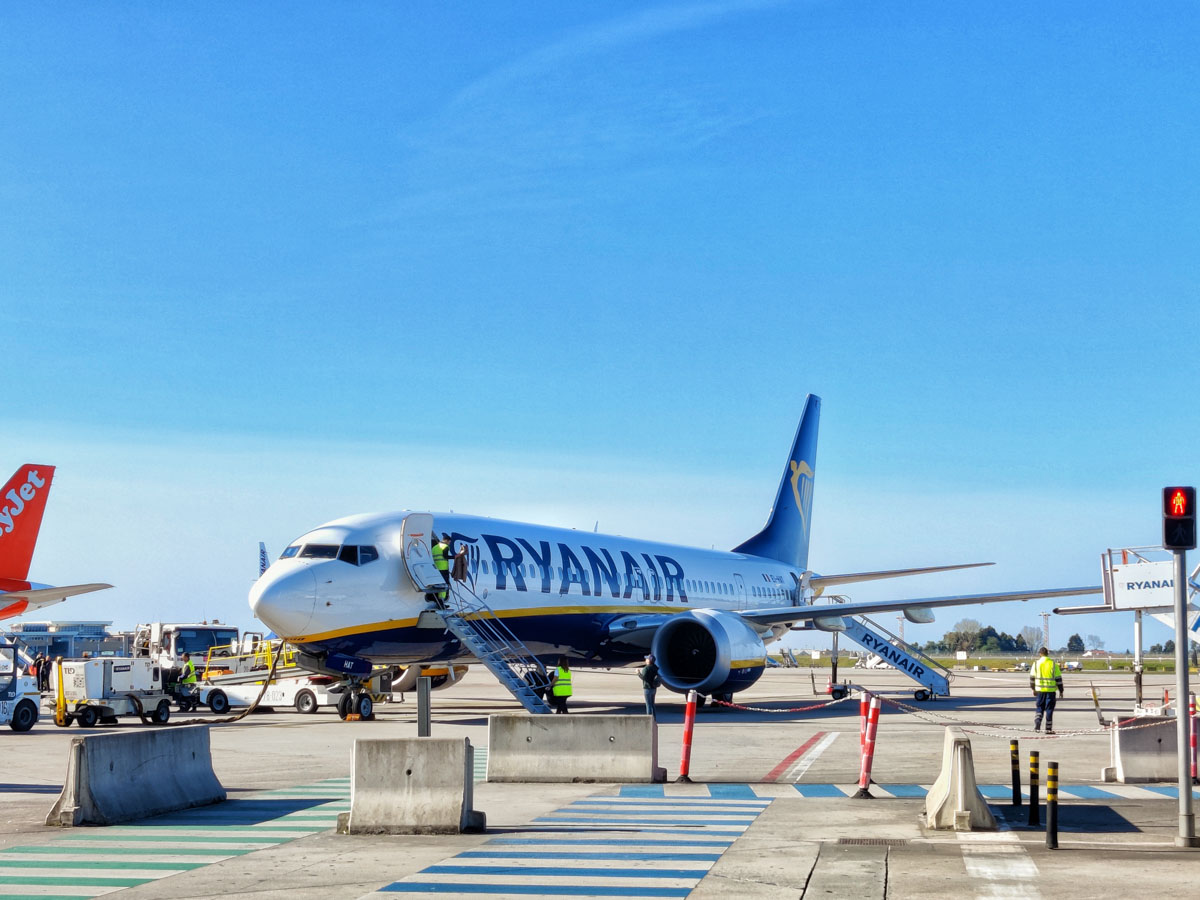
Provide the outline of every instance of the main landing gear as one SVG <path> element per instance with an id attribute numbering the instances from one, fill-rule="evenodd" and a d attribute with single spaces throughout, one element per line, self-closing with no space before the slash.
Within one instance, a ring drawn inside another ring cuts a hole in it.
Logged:
<path id="1" fill-rule="evenodd" d="M 338 699 L 336 708 L 340 718 L 344 720 L 352 713 L 357 715 L 364 721 L 374 720 L 373 701 L 362 682 L 352 681 L 345 691 Z"/>

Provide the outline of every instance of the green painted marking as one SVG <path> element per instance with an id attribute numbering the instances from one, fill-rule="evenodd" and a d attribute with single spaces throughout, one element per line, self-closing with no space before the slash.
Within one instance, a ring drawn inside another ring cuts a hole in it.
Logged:
<path id="1" fill-rule="evenodd" d="M 294 838 L 290 836 L 274 836 L 234 837 L 177 835 L 156 837 L 148 834 L 104 834 L 90 835 L 86 838 L 79 838 L 75 840 L 98 841 L 124 841 L 131 842 L 144 841 L 160 845 L 164 842 L 213 843 L 262 843 L 275 844 L 287 842 Z M 64 839 L 68 842 L 72 839 Z"/>
<path id="2" fill-rule="evenodd" d="M 162 848 L 158 846 L 141 848 L 96 847 L 68 846 L 56 844 L 55 845 L 10 847 L 0 852 L 13 854 L 32 853 L 73 855 L 77 854 L 130 855 L 200 855 L 225 857 L 255 852 L 251 849 Z"/>
<path id="3" fill-rule="evenodd" d="M 67 895 L 45 894 L 41 893 L 37 894 L 22 894 L 0 893 L 0 897 L 4 900 L 81 900 L 82 895 L 73 894 Z"/>
<path id="4" fill-rule="evenodd" d="M 132 887 L 147 883 L 155 879 L 137 878 L 39 876 L 5 875 L 0 877 L 0 885 L 8 884 L 15 885 L 78 886 L 107 887 Z"/>
<path id="5" fill-rule="evenodd" d="M 131 862 L 115 860 L 87 860 L 78 862 L 78 867 L 92 869 L 112 869 L 116 868 L 125 869 L 133 868 L 149 870 L 178 870 L 200 868 L 208 863 Z M 53 867 L 64 868 L 64 863 L 39 860 L 4 859 L 0 861 L 0 867 L 7 868 L 40 868 Z M 67 864 L 66 868 L 75 868 Z"/>

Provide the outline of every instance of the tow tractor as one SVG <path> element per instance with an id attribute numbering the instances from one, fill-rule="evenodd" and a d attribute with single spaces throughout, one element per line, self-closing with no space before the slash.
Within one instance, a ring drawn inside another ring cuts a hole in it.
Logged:
<path id="1" fill-rule="evenodd" d="M 0 725 L 7 724 L 15 732 L 28 732 L 37 721 L 39 713 L 39 695 L 35 677 L 17 673 L 17 646 L 11 643 L 0 642 Z"/>
<path id="2" fill-rule="evenodd" d="M 103 657 L 93 659 L 62 661 L 57 663 L 51 673 L 52 696 L 49 701 L 54 711 L 55 724 L 65 728 L 76 720 L 80 727 L 89 728 L 99 724 L 116 724 L 117 716 L 137 714 L 139 705 L 155 724 L 166 724 L 170 716 L 171 698 L 163 689 L 161 667 L 153 660 L 145 658 Z"/>

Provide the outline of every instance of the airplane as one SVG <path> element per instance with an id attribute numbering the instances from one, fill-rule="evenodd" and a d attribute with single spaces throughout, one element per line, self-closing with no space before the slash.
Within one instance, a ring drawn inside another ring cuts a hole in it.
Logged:
<path id="1" fill-rule="evenodd" d="M 466 548 L 470 591 L 542 662 L 567 656 L 573 667 L 614 667 L 636 664 L 653 651 L 664 686 L 681 693 L 691 690 L 725 700 L 755 683 L 766 667 L 766 647 L 797 624 L 833 632 L 844 630 L 843 617 L 900 610 L 911 622 L 930 623 L 937 607 L 1099 593 L 1100 586 L 837 604 L 814 603 L 828 587 L 985 565 L 978 563 L 826 575 L 810 570 L 808 562 L 820 398 L 809 394 L 770 513 L 762 530 L 728 552 L 466 515 L 408 511 L 348 516 L 323 524 L 291 542 L 249 591 L 254 615 L 304 654 L 305 665 L 326 672 L 365 673 L 369 664 L 441 663 L 472 655 L 438 615 L 439 592 L 446 584 L 430 564 L 430 535 L 449 534 L 452 554 Z M 352 687 L 351 708 L 358 712 L 359 687 Z"/>
<path id="2" fill-rule="evenodd" d="M 25 464 L 17 470 L 0 491 L 0 620 L 16 617 L 26 612 L 62 601 L 68 597 L 113 587 L 109 584 L 95 583 L 58 587 L 30 582 L 27 578 L 55 468 L 47 465 Z"/>

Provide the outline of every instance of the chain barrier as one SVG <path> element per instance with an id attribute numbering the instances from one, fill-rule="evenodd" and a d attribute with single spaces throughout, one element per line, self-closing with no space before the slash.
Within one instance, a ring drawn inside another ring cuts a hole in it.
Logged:
<path id="1" fill-rule="evenodd" d="M 804 712 L 833 706 L 845 702 L 850 699 L 850 694 L 848 693 L 843 697 L 807 706 L 782 709 L 765 708 L 742 705 L 711 698 L 709 703 L 727 708 L 745 711 L 772 713 L 787 713 Z"/>
<path id="2" fill-rule="evenodd" d="M 1110 733 L 1114 730 L 1131 731 L 1162 726 L 1161 721 L 1141 724 L 1127 724 L 1137 722 L 1136 718 L 1118 720 L 1109 725 L 1091 729 L 1058 730 L 1049 734 L 1032 732 L 1027 727 L 1003 725 L 977 721 L 944 713 L 934 713 L 893 698 L 875 694 L 885 703 L 931 724 L 940 725 L 951 723 L 963 728 L 966 733 L 987 737 L 999 737 L 1004 736 L 977 729 L 989 729 L 993 732 L 1016 733 L 1028 740 L 1055 740 L 1059 738 Z M 711 698 L 710 703 L 714 705 L 742 711 L 778 714 L 804 712 L 835 706 L 851 699 L 851 694 L 840 698 L 806 706 L 781 709 L 748 706 Z"/>

